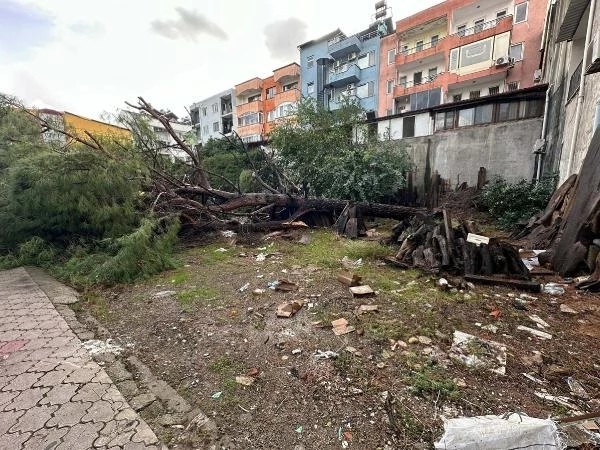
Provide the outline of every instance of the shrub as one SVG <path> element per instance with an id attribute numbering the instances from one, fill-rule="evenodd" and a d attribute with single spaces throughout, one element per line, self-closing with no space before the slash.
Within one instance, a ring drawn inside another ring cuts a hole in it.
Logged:
<path id="1" fill-rule="evenodd" d="M 491 216 L 496 219 L 500 227 L 507 229 L 511 229 L 523 219 L 527 219 L 532 216 L 540 210 L 545 208 L 555 189 L 557 180 L 556 175 L 542 179 L 539 183 L 535 183 L 522 180 L 516 183 L 509 183 L 505 179 L 497 177 L 489 184 L 484 189 L 480 198 L 481 203 L 488 211 Z"/>

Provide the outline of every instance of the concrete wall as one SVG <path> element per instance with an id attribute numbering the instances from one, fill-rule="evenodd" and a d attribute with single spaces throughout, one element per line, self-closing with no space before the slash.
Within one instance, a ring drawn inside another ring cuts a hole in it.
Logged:
<path id="1" fill-rule="evenodd" d="M 218 139 L 222 138 L 222 124 L 221 119 L 222 115 L 221 106 L 221 98 L 230 95 L 232 102 L 232 107 L 233 129 L 235 130 L 237 126 L 237 119 L 235 116 L 236 98 L 234 89 L 228 89 L 205 99 L 192 105 L 191 110 L 198 110 L 199 116 L 199 123 L 196 127 L 196 133 L 197 137 L 202 144 L 206 144 L 210 138 Z M 219 131 L 214 131 L 213 126 L 215 122 L 219 122 Z M 215 103 L 217 106 L 217 111 L 212 110 Z M 203 108 L 206 108 L 206 117 L 203 113 Z"/>
<path id="2" fill-rule="evenodd" d="M 440 132 L 433 135 L 402 139 L 415 166 L 415 183 L 418 191 L 419 199 L 423 199 L 424 177 L 428 158 L 432 174 L 436 171 L 454 186 L 458 180 L 472 186 L 476 184 L 479 167 L 487 168 L 488 180 L 497 175 L 514 182 L 524 179 L 531 180 L 534 174 L 535 160 L 532 149 L 536 140 L 540 137 L 542 126 L 542 118 L 524 120 L 493 124 Z"/>
<path id="3" fill-rule="evenodd" d="M 385 117 L 390 110 L 394 114 L 394 103 L 393 88 L 391 93 L 387 92 L 387 80 L 393 80 L 395 85 L 397 81 L 397 71 L 395 61 L 388 65 L 388 51 L 397 48 L 397 38 L 395 34 L 391 34 L 381 39 L 380 44 L 379 84 L 378 89 L 378 117 Z"/>

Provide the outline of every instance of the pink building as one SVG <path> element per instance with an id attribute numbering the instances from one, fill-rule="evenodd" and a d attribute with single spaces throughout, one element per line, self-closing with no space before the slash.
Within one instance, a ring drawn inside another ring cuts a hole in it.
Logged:
<path id="1" fill-rule="evenodd" d="M 531 87 L 541 81 L 540 63 L 541 59 L 540 50 L 548 0 L 446 0 L 446 1 L 396 22 L 396 33 L 381 39 L 380 75 L 378 117 L 428 108 L 441 104 L 476 98 Z"/>

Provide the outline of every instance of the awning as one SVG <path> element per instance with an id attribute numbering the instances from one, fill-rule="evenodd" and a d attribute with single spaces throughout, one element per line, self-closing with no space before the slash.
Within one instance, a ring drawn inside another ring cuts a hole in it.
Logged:
<path id="1" fill-rule="evenodd" d="M 566 13 L 564 17 L 557 37 L 556 42 L 561 42 L 571 40 L 575 34 L 579 26 L 581 20 L 591 0 L 570 0 Z"/>

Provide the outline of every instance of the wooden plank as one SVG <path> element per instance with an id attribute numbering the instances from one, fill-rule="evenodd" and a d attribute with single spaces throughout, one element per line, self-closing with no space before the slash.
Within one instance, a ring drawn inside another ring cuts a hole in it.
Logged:
<path id="1" fill-rule="evenodd" d="M 490 244 L 491 238 L 485 236 L 479 235 L 473 233 L 469 233 L 467 237 L 467 242 L 472 243 L 478 246 L 483 244 L 488 245 Z"/>
<path id="2" fill-rule="evenodd" d="M 496 277 L 478 275 L 464 274 L 464 279 L 472 282 L 490 285 L 506 286 L 511 287 L 532 292 L 541 292 L 541 284 L 539 283 L 530 281 L 513 279 Z"/>

